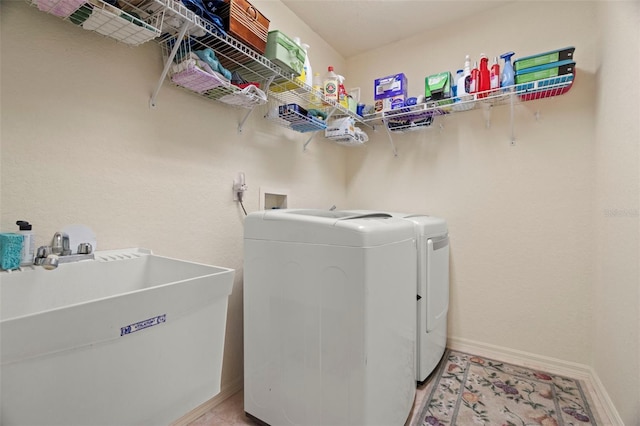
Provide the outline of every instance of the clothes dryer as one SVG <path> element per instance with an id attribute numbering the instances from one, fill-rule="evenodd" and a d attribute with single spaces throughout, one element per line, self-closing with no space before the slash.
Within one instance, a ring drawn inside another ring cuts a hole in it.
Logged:
<path id="1" fill-rule="evenodd" d="M 417 382 L 423 382 L 436 367 L 444 354 L 447 337 L 447 318 L 449 303 L 449 239 L 447 221 L 441 218 L 425 215 L 390 212 L 383 212 L 392 216 L 405 219 L 413 224 L 416 236 L 415 256 L 417 257 L 417 323 L 416 346 L 416 378 Z M 367 210 L 349 210 L 348 214 L 367 214 L 372 212 Z"/>
<path id="2" fill-rule="evenodd" d="M 415 230 L 412 222 L 383 213 L 352 214 L 347 212 L 316 210 L 272 210 L 248 214 L 245 220 L 244 260 L 244 408 L 247 414 L 272 425 L 403 425 L 410 413 L 415 395 L 415 375 L 416 301 L 417 258 L 415 254 Z"/>

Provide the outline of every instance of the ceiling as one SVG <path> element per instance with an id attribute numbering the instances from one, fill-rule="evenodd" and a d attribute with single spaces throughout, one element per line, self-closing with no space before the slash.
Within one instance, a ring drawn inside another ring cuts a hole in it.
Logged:
<path id="1" fill-rule="evenodd" d="M 473 15 L 516 0 L 339 0 L 281 0 L 286 6 L 344 57 L 348 58 L 380 46 L 404 39 L 423 32 L 450 24 L 461 18 Z"/>

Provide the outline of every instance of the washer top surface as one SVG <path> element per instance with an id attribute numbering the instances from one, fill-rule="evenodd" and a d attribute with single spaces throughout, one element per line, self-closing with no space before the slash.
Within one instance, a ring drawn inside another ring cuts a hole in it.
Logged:
<path id="1" fill-rule="evenodd" d="M 444 235 L 448 233 L 448 228 L 446 220 L 442 218 L 421 214 L 416 214 L 392 212 L 383 212 L 391 216 L 408 220 L 414 224 L 417 234 L 429 237 Z M 344 212 L 351 214 L 367 214 L 374 213 L 374 211 L 366 210 L 350 210 Z"/>
<path id="2" fill-rule="evenodd" d="M 415 238 L 415 232 L 411 222 L 402 219 L 383 212 L 369 211 L 362 213 L 346 211 L 339 211 L 304 209 L 278 209 L 250 213 L 245 219 L 244 234 L 244 239 L 279 241 L 359 247 L 367 247 L 384 245 Z"/>

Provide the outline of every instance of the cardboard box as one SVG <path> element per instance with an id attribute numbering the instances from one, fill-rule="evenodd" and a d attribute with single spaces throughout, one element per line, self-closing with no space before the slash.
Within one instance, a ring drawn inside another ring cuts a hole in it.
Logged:
<path id="1" fill-rule="evenodd" d="M 355 121 L 350 117 L 346 117 L 333 120 L 327 124 L 327 128 L 325 130 L 325 137 L 330 139 L 345 137 L 354 138 L 356 134 L 355 131 Z"/>
<path id="2" fill-rule="evenodd" d="M 408 91 L 408 81 L 403 72 L 402 73 L 380 78 L 374 80 L 374 100 L 377 100 L 395 97 L 402 96 L 402 100 L 406 99 Z"/>
<path id="3" fill-rule="evenodd" d="M 437 74 L 431 75 L 425 78 L 425 100 L 442 100 L 451 98 L 451 79 L 452 81 L 451 73 L 447 71 Z"/>
<path id="4" fill-rule="evenodd" d="M 398 109 L 404 107 L 404 103 L 406 98 L 404 95 L 400 95 L 396 96 L 382 99 L 376 100 L 374 104 L 375 108 L 375 112 L 388 111 Z"/>

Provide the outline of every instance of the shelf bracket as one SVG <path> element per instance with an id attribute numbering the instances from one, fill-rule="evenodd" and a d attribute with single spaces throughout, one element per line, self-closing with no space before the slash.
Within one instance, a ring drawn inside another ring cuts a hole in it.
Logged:
<path id="1" fill-rule="evenodd" d="M 318 132 L 319 131 L 316 131 L 312 133 L 312 134 L 304 144 L 303 147 L 303 152 L 306 152 L 307 146 L 311 141 L 313 138 Z"/>
<path id="2" fill-rule="evenodd" d="M 394 156 L 396 158 L 398 157 L 398 153 L 394 143 L 393 140 L 390 129 L 389 128 L 386 120 L 383 120 L 383 123 L 386 130 L 387 134 L 389 138 L 389 141 L 391 145 Z"/>
<path id="3" fill-rule="evenodd" d="M 242 133 L 243 127 L 246 121 L 251 114 L 255 108 L 256 107 L 253 107 L 249 109 L 240 122 L 238 126 L 238 133 Z"/>
<path id="4" fill-rule="evenodd" d="M 514 114 L 514 108 L 515 94 L 510 94 L 510 124 L 511 138 L 510 142 L 511 146 L 515 146 L 516 139 L 515 136 Z"/>
<path id="5" fill-rule="evenodd" d="M 156 87 L 151 97 L 150 102 L 150 108 L 156 108 L 156 99 L 158 95 L 162 85 L 165 79 L 172 64 L 174 58 L 180 46 L 188 28 L 190 26 L 190 22 L 185 20 L 184 24 L 182 26 L 179 34 L 174 45 L 170 54 L 166 62 L 160 78 Z"/>
<path id="6" fill-rule="evenodd" d="M 492 107 L 494 107 L 490 104 L 484 104 L 483 106 L 483 110 L 485 121 L 485 125 L 488 130 L 491 126 L 491 117 Z"/>

